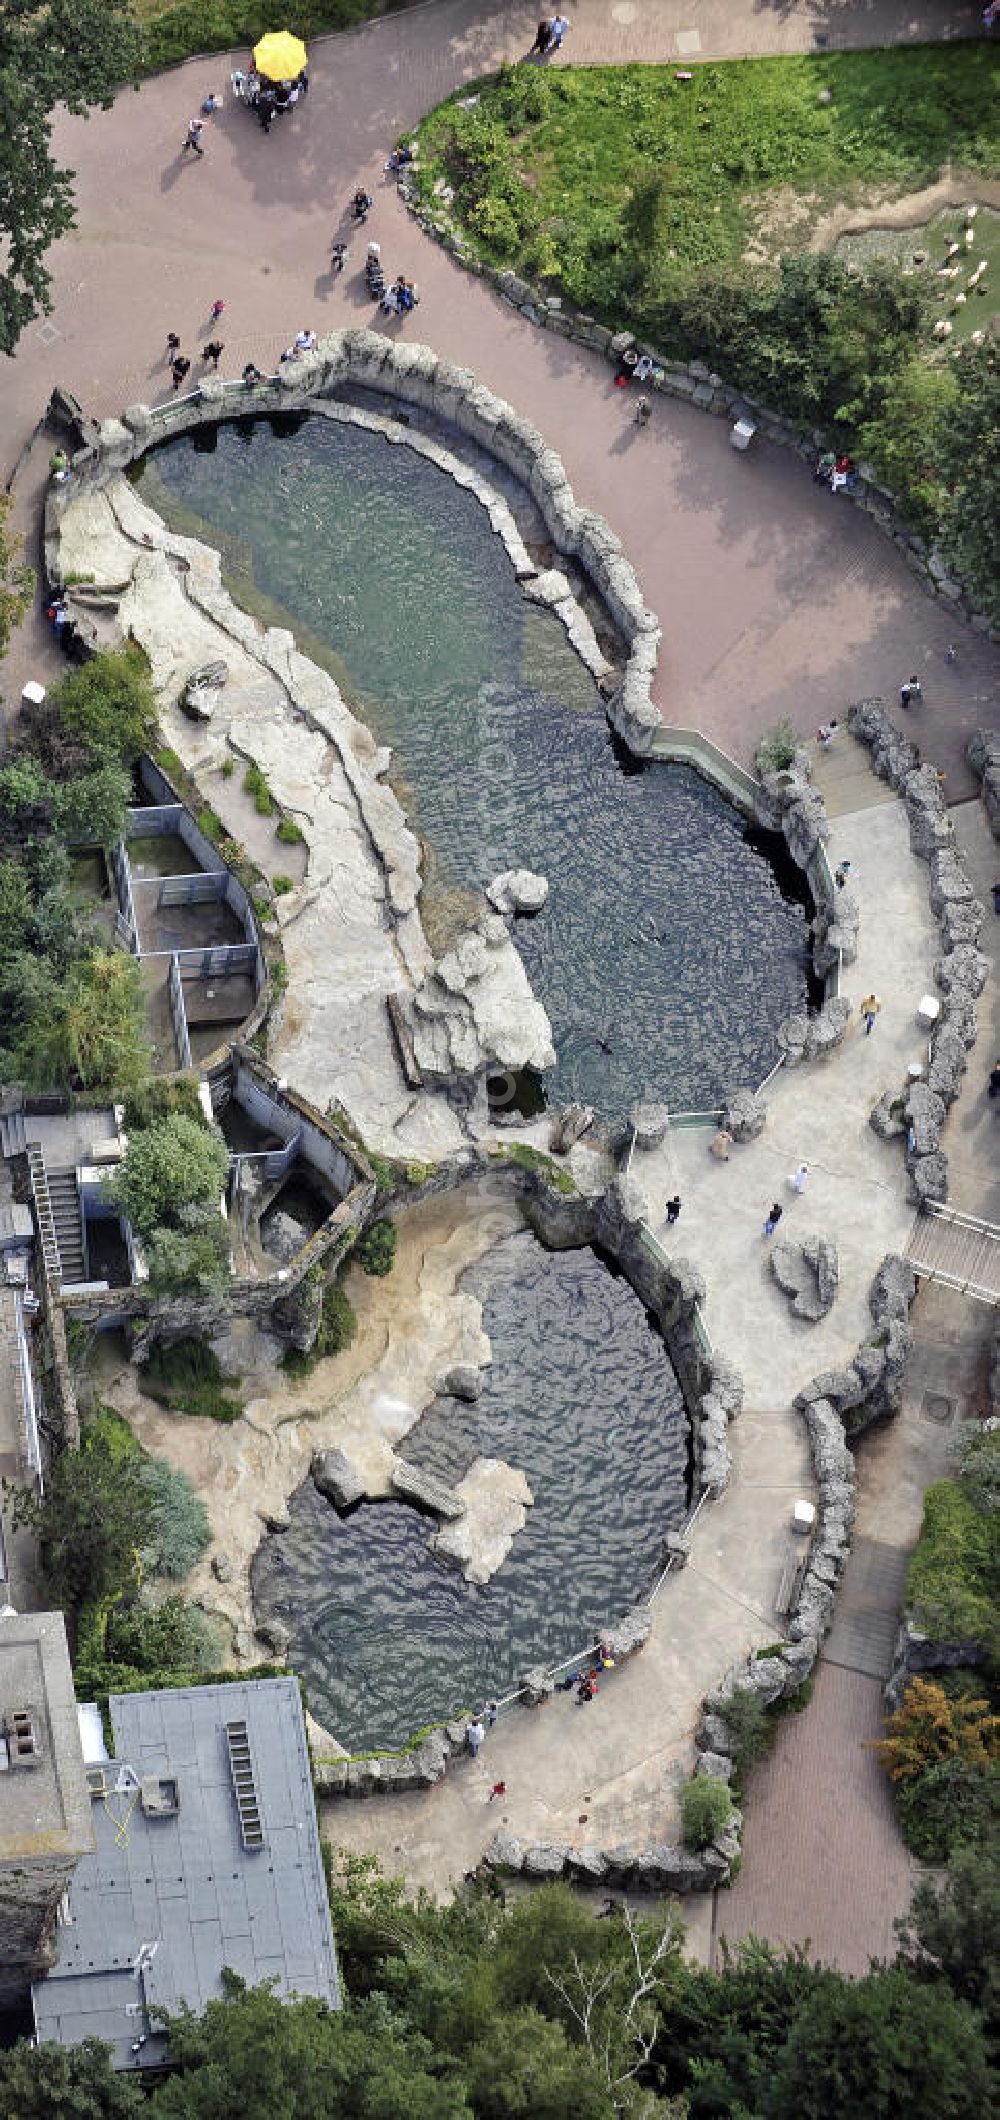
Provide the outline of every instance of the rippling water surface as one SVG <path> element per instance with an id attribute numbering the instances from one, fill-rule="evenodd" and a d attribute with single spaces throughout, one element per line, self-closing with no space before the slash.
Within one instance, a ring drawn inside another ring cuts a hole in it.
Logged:
<path id="1" fill-rule="evenodd" d="M 293 1631 L 293 1661 L 306 1680 L 314 1712 L 341 1742 L 360 1748 L 394 1744 L 424 1725 L 505 1689 L 528 1664 L 570 1653 L 647 1591 L 662 1562 L 666 1531 L 680 1524 L 686 1512 L 688 1427 L 680 1392 L 665 1346 L 633 1291 L 588 1250 L 549 1254 L 528 1232 L 503 1241 L 462 1279 L 481 1301 L 494 1355 L 479 1402 L 434 1401 L 399 1453 L 455 1483 L 478 1455 L 498 1456 L 525 1471 L 536 1501 L 497 1576 L 480 1588 L 435 1561 L 427 1548 L 433 1522 L 400 1503 L 367 1504 L 344 1522 L 308 1481 L 291 1502 L 291 1529 L 265 1539 L 253 1569 L 257 1613 L 280 1617 Z"/>
<path id="2" fill-rule="evenodd" d="M 158 450 L 145 487 L 152 502 L 184 503 L 187 524 L 251 566 L 257 586 L 334 651 L 347 688 L 381 738 L 391 743 L 409 815 L 428 846 L 428 871 L 439 888 L 476 886 L 508 866 L 528 866 L 549 876 L 552 892 L 544 913 L 514 929 L 531 980 L 551 1019 L 559 1064 L 546 1083 L 551 1103 L 584 1099 L 608 1115 L 645 1093 L 666 1097 L 677 1109 L 708 1106 L 728 1082 L 760 1080 L 776 1058 L 775 1027 L 806 995 L 807 937 L 805 908 L 787 895 L 738 814 L 689 769 L 662 765 L 636 769 L 617 754 L 597 692 L 554 618 L 526 602 L 479 503 L 404 446 L 318 418 L 279 438 L 267 423 L 220 427 L 214 452 L 182 438 Z"/>

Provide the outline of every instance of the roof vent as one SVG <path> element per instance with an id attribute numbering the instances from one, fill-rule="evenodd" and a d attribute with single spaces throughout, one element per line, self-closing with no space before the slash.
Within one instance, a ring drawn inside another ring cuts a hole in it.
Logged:
<path id="1" fill-rule="evenodd" d="M 233 1720 L 224 1725 L 234 1791 L 244 1847 L 249 1851 L 259 1851 L 266 1843 L 260 1812 L 246 1722 L 242 1720 Z"/>
<path id="2" fill-rule="evenodd" d="M 40 1721 L 36 1710 L 32 1708 L 11 1710 L 8 1718 L 7 1737 L 9 1756 L 10 1768 L 33 1767 L 40 1763 L 43 1748 Z"/>
<path id="3" fill-rule="evenodd" d="M 90 1797 L 94 1800 L 102 1800 L 108 1793 L 108 1781 L 103 1764 L 86 1767 L 86 1783 Z"/>
<path id="4" fill-rule="evenodd" d="M 143 1813 L 149 1818 L 162 1818 L 174 1816 L 179 1812 L 180 1806 L 179 1784 L 176 1778 L 170 1775 L 153 1775 L 142 1778 L 140 1796 Z"/>

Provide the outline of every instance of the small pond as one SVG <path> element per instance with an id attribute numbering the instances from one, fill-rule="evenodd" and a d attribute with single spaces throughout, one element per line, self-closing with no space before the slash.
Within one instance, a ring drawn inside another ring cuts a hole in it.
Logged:
<path id="1" fill-rule="evenodd" d="M 582 1099 L 609 1115 L 643 1094 L 666 1096 L 676 1109 L 710 1106 L 727 1083 L 761 1080 L 774 1062 L 776 1024 L 807 997 L 807 916 L 797 872 L 775 867 L 764 844 L 723 798 L 686 767 L 638 766 L 614 743 L 598 693 L 555 618 L 524 600 L 507 557 L 478 502 L 413 452 L 360 430 L 313 417 L 279 433 L 263 420 L 167 443 L 142 473 L 143 492 L 171 520 L 221 547 L 233 590 L 275 622 L 294 623 L 302 645 L 332 667 L 351 703 L 394 750 L 395 786 L 425 845 L 425 913 L 432 927 L 501 869 L 523 865 L 546 873 L 552 889 L 544 913 L 514 931 L 532 983 L 550 1018 L 559 1063 L 545 1083 L 552 1104 Z"/>
<path id="2" fill-rule="evenodd" d="M 666 1532 L 682 1523 L 687 1509 L 689 1425 L 666 1347 L 632 1288 L 588 1249 L 550 1254 L 527 1232 L 505 1240 L 462 1278 L 481 1301 L 494 1355 L 479 1402 L 434 1401 L 398 1453 L 455 1484 L 479 1454 L 499 1457 L 524 1471 L 536 1499 L 500 1570 L 481 1588 L 435 1560 L 427 1545 L 434 1524 L 411 1507 L 389 1501 L 363 1506 L 343 1521 L 308 1481 L 291 1500 L 291 1529 L 265 1539 L 254 1565 L 253 1588 L 258 1616 L 281 1619 L 293 1632 L 292 1660 L 305 1679 L 315 1716 L 352 1749 L 397 1745 L 416 1729 L 508 1689 L 526 1666 L 570 1654 L 647 1592 L 662 1564 Z"/>

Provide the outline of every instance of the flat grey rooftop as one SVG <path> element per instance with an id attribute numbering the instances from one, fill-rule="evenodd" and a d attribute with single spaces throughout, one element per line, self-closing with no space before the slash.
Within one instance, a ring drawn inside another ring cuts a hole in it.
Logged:
<path id="1" fill-rule="evenodd" d="M 0 1748 L 0 1863 L 70 1863 L 94 1845 L 65 1627 L 61 1613 L 33 1613 L 0 1619 L 0 1728 L 8 1742 Z M 35 1729 L 35 1747 L 28 1765 L 7 1764 L 6 1757 L 14 1717 L 27 1712 Z"/>
<path id="2" fill-rule="evenodd" d="M 116 1757 L 103 1768 L 108 1793 L 92 1800 L 97 1852 L 81 1861 L 69 1894 L 70 1923 L 60 1929 L 57 1965 L 32 1991 L 37 2035 L 72 2045 L 91 2035 L 112 2042 L 114 2065 L 148 2067 L 166 2059 L 166 2039 L 154 2020 L 157 2009 L 177 2010 L 185 2002 L 197 2013 L 222 1992 L 221 1973 L 227 1966 L 252 1985 L 273 1979 L 280 1995 L 312 1995 L 339 2006 L 339 1986 L 300 1697 L 295 1680 L 283 1678 L 110 1697 Z M 226 1733 L 228 1723 L 245 1723 L 262 1844 L 247 1848 L 240 1823 Z M 179 1806 L 171 1815 L 150 1815 L 143 1800 L 149 1777 L 175 1779 Z"/>

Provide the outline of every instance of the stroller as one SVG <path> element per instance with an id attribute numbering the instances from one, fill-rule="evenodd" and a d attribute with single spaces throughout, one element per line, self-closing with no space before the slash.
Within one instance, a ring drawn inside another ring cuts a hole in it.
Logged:
<path id="1" fill-rule="evenodd" d="M 381 262 L 379 245 L 372 243 L 368 247 L 365 263 L 365 273 L 368 292 L 373 301 L 380 302 L 385 295 L 385 281 Z"/>

